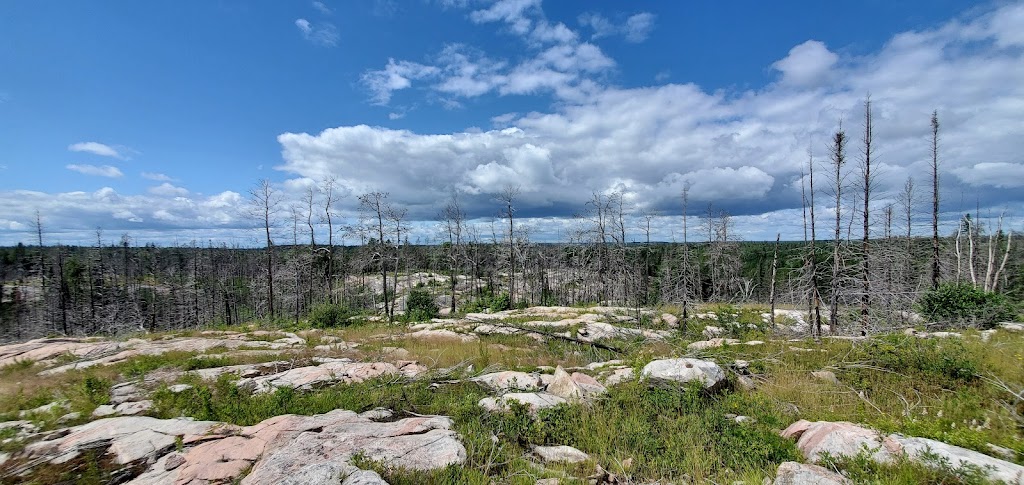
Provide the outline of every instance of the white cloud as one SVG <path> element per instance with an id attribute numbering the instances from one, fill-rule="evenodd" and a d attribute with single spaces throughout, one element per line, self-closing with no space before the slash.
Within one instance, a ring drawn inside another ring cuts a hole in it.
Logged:
<path id="1" fill-rule="evenodd" d="M 768 66 L 782 73 L 779 81 L 751 91 L 715 91 L 688 83 L 636 88 L 610 88 L 601 77 L 615 68 L 615 60 L 591 43 L 576 40 L 539 45 L 529 38 L 544 17 L 529 3 L 515 15 L 530 19 L 531 30 L 521 36 L 524 56 L 511 62 L 465 46 L 450 46 L 425 64 L 391 59 L 385 68 L 363 76 L 378 102 L 387 102 L 395 91 L 421 86 L 431 102 L 452 102 L 476 96 L 545 93 L 560 101 L 546 112 L 499 113 L 490 120 L 495 128 L 428 134 L 362 125 L 330 128 L 317 133 L 286 133 L 279 135 L 283 161 L 276 169 L 290 178 L 279 186 L 294 201 L 305 184 L 335 175 L 339 192 L 350 195 L 337 209 L 350 217 L 355 211 L 354 195 L 373 190 L 389 191 L 393 202 L 408 207 L 411 220 L 431 220 L 454 189 L 462 192 L 465 209 L 482 224 L 497 211 L 492 192 L 511 182 L 523 186 L 518 206 L 533 234 L 554 240 L 572 227 L 571 215 L 582 210 L 593 191 L 622 190 L 634 210 L 661 211 L 654 230 L 661 238 L 678 240 L 679 195 L 686 180 L 691 182 L 690 204 L 697 212 L 709 204 L 733 214 L 738 233 L 748 238 L 801 237 L 800 178 L 810 144 L 818 161 L 825 159 L 826 141 L 841 117 L 846 120 L 851 162 L 856 162 L 863 96 L 870 92 L 874 103 L 879 205 L 892 199 L 909 174 L 926 183 L 930 113 L 937 108 L 942 124 L 940 152 L 944 218 L 956 223 L 962 198 L 968 209 L 1008 207 L 1006 223 L 1017 229 L 1024 220 L 1024 207 L 1020 195 L 1024 147 L 1024 54 L 1001 19 L 1012 17 L 1018 6 L 1010 5 L 927 29 L 896 35 L 877 51 L 853 57 L 832 52 L 814 40 L 777 54 L 781 60 Z M 51 194 L 24 191 L 0 192 L 0 206 L 16 208 L 3 218 L 26 224 L 37 206 L 55 227 L 90 228 L 140 225 L 138 231 L 206 228 L 203 235 L 252 226 L 240 212 L 246 198 L 233 191 L 210 196 L 175 193 L 124 195 L 108 190 Z M 431 223 L 413 222 L 417 236 Z"/>
<path id="2" fill-rule="evenodd" d="M 68 146 L 68 150 L 74 152 L 82 152 L 89 153 L 101 156 L 111 157 L 121 159 L 125 159 L 126 157 L 116 149 L 108 145 L 96 142 L 80 142 Z"/>
<path id="3" fill-rule="evenodd" d="M 813 87 L 826 80 L 832 69 L 839 59 L 838 55 L 828 50 L 824 43 L 814 40 L 809 40 L 791 49 L 786 57 L 774 63 L 772 67 L 780 71 L 783 75 L 782 82 L 800 87 Z"/>
<path id="4" fill-rule="evenodd" d="M 588 77 L 614 68 L 615 62 L 594 45 L 577 41 L 534 49 L 529 59 L 506 66 L 480 52 L 453 48 L 424 81 L 434 89 L 466 97 L 495 92 L 503 95 L 549 93 L 573 102 L 557 106 L 554 112 L 495 116 L 491 122 L 500 129 L 431 135 L 365 126 L 344 126 L 313 134 L 281 134 L 284 162 L 278 169 L 315 180 L 334 173 L 351 193 L 385 189 L 420 217 L 430 218 L 453 187 L 467 193 L 466 208 L 480 217 L 495 212 L 489 193 L 509 181 L 523 185 L 522 208 L 564 218 L 581 209 L 591 191 L 624 190 L 640 209 L 677 211 L 683 181 L 690 180 L 692 204 L 712 203 L 755 225 L 760 213 L 784 213 L 800 206 L 798 176 L 806 161 L 809 140 L 818 159 L 824 159 L 827 139 L 841 118 L 846 120 L 851 156 L 855 160 L 863 96 L 869 92 L 874 100 L 879 200 L 891 200 L 908 175 L 924 173 L 928 155 L 928 116 L 937 107 L 942 123 L 942 167 L 945 190 L 958 191 L 961 183 L 994 187 L 980 195 L 983 205 L 1020 198 L 1012 193 L 1021 164 L 1024 98 L 1024 51 L 997 43 L 999 29 L 991 27 L 999 11 L 964 21 L 953 21 L 929 30 L 899 34 L 878 51 L 854 58 L 841 57 L 816 41 L 801 43 L 771 66 L 783 73 L 780 82 L 747 92 L 712 92 L 690 83 L 628 89 L 611 88 Z"/>
<path id="5" fill-rule="evenodd" d="M 70 164 L 65 166 L 69 170 L 75 171 L 83 174 L 113 178 L 123 177 L 123 173 L 116 167 L 108 165 L 98 166 L 87 164 Z"/>
<path id="6" fill-rule="evenodd" d="M 323 22 L 315 24 L 303 18 L 295 19 L 295 24 L 305 39 L 316 45 L 327 47 L 333 47 L 337 45 L 340 37 L 336 26 L 328 22 Z"/>
<path id="7" fill-rule="evenodd" d="M 170 182 L 175 180 L 171 177 L 162 173 L 143 172 L 139 175 L 144 178 L 149 180 L 165 182 Z"/>
<path id="8" fill-rule="evenodd" d="M 963 181 L 972 186 L 978 187 L 987 186 L 999 188 L 1013 188 L 1024 187 L 1024 163 L 992 162 L 982 162 L 969 167 L 958 167 L 952 171 Z"/>
<path id="9" fill-rule="evenodd" d="M 362 83 L 372 92 L 372 99 L 375 104 L 386 105 L 391 99 L 393 92 L 411 87 L 413 80 L 427 78 L 436 76 L 440 71 L 437 67 L 425 65 L 409 61 L 396 61 L 390 58 L 387 65 L 383 70 L 369 71 L 363 74 Z"/>
<path id="10" fill-rule="evenodd" d="M 181 187 L 178 187 L 166 182 L 158 186 L 151 187 L 147 190 L 150 194 L 167 197 L 186 196 L 190 193 L 188 190 Z"/>
<path id="11" fill-rule="evenodd" d="M 655 15 L 648 12 L 643 12 L 631 16 L 628 18 L 624 27 L 624 37 L 628 42 L 637 43 L 643 42 L 647 39 L 654 27 Z"/>
<path id="12" fill-rule="evenodd" d="M 485 23 L 501 21 L 507 24 L 514 33 L 521 35 L 525 35 L 531 30 L 533 23 L 528 16 L 532 11 L 540 8 L 541 0 L 496 0 L 489 8 L 474 11 L 470 13 L 470 19 L 476 23 Z"/>
<path id="13" fill-rule="evenodd" d="M 580 24 L 594 30 L 591 39 L 596 39 L 618 35 L 622 35 L 627 42 L 638 43 L 645 41 L 649 36 L 655 25 L 656 15 L 648 12 L 641 12 L 630 16 L 620 24 L 616 24 L 601 14 L 593 12 L 581 14 L 577 19 Z"/>
<path id="14" fill-rule="evenodd" d="M 320 1 L 312 1 L 312 5 L 315 9 L 324 14 L 327 15 L 333 14 L 333 10 L 328 7 L 324 2 Z"/>

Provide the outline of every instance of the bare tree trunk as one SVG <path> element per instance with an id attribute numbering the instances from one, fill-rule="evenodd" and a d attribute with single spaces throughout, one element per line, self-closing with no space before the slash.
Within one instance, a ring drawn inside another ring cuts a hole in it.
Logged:
<path id="1" fill-rule="evenodd" d="M 812 326 L 815 337 L 820 340 L 822 336 L 821 319 L 821 301 L 818 289 L 818 276 L 816 259 L 816 232 L 815 209 L 814 166 L 813 156 L 809 155 L 809 163 L 810 219 L 811 236 L 809 252 L 810 264 L 810 285 L 811 297 L 813 301 L 813 321 Z"/>
<path id="2" fill-rule="evenodd" d="M 778 259 L 778 255 L 780 239 L 781 234 L 777 232 L 777 236 L 774 248 L 771 273 L 770 291 L 769 295 L 770 307 L 770 321 L 773 329 L 775 325 L 776 293 L 776 282 Z"/>
<path id="3" fill-rule="evenodd" d="M 862 336 L 867 334 L 869 323 L 870 295 L 871 288 L 870 283 L 870 249 L 869 245 L 870 227 L 869 223 L 870 205 L 870 195 L 872 182 L 871 173 L 871 161 L 873 136 L 871 103 L 870 94 L 864 102 L 865 111 L 864 116 L 865 129 L 863 141 L 864 145 L 863 176 L 863 220 L 862 257 L 862 279 L 861 314 Z"/>
<path id="4" fill-rule="evenodd" d="M 939 243 L 938 225 L 939 217 L 939 189 L 938 166 L 938 142 L 939 124 L 937 110 L 933 112 L 931 119 L 932 139 L 931 153 L 932 155 L 931 165 L 932 171 L 932 186 L 933 190 L 932 209 L 932 226 L 933 230 L 932 247 L 932 287 L 937 288 L 940 280 Z"/>
<path id="5" fill-rule="evenodd" d="M 255 188 L 250 190 L 250 200 L 253 207 L 253 211 L 261 216 L 266 240 L 266 273 L 268 314 L 271 319 L 275 318 L 274 297 L 274 247 L 271 234 L 274 217 L 277 213 L 280 196 L 273 188 L 269 180 L 261 179 Z"/>
<path id="6" fill-rule="evenodd" d="M 835 228 L 833 250 L 830 308 L 830 331 L 834 334 L 839 325 L 839 280 L 841 268 L 841 238 L 841 210 L 842 202 L 841 198 L 843 182 L 842 169 L 845 159 L 845 152 L 846 137 L 841 127 L 834 135 L 831 151 L 832 163 L 835 169 L 834 175 L 835 215 Z"/>

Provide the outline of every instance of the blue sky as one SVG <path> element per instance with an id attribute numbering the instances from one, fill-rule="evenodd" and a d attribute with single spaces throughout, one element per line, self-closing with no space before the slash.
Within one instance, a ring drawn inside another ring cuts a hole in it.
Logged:
<path id="1" fill-rule="evenodd" d="M 947 223 L 980 205 L 989 216 L 1004 212 L 1011 227 L 1021 229 L 1024 169 L 1021 133 L 1024 105 L 1024 6 L 1018 2 L 733 2 L 545 2 L 534 0 L 350 1 L 4 2 L 0 10 L 0 244 L 32 241 L 30 226 L 38 209 L 52 242 L 88 243 L 99 226 L 114 239 L 124 232 L 141 241 L 223 240 L 244 243 L 251 239 L 245 214 L 246 193 L 260 177 L 272 180 L 287 204 L 299 200 L 306 189 L 334 176 L 346 198 L 337 206 L 339 217 L 356 217 L 356 195 L 371 190 L 390 191 L 392 203 L 408 207 L 422 241 L 434 236 L 430 220 L 453 191 L 459 194 L 471 216 L 484 226 L 497 211 L 492 195 L 508 182 L 520 185 L 523 224 L 537 239 L 563 239 L 594 192 L 622 192 L 633 214 L 658 214 L 657 239 L 678 240 L 679 191 L 689 181 L 695 206 L 729 210 L 744 238 L 801 237 L 799 178 L 808 147 L 823 160 L 828 135 L 842 120 L 853 135 L 860 128 L 860 103 L 869 91 L 874 99 L 881 174 L 873 201 L 877 210 L 891 203 L 909 175 L 923 188 L 929 112 L 937 108 L 943 121 L 943 185 Z"/>

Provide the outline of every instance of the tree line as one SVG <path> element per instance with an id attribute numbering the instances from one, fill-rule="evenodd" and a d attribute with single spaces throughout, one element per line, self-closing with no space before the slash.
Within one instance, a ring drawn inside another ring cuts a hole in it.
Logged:
<path id="1" fill-rule="evenodd" d="M 328 305 L 396 320 L 402 312 L 406 291 L 420 283 L 449 313 L 500 300 L 501 306 L 611 304 L 637 308 L 656 305 L 677 305 L 684 318 L 696 302 L 758 302 L 806 309 L 819 336 L 824 320 L 835 329 L 871 331 L 907 323 L 908 313 L 921 295 L 945 282 L 961 283 L 1020 299 L 1024 281 L 1021 251 L 1000 218 L 993 228 L 979 223 L 979 214 L 965 214 L 954 233 L 939 234 L 939 113 L 930 117 L 930 237 L 920 237 L 914 223 L 922 201 L 916 180 L 908 179 L 896 200 L 881 207 L 872 206 L 877 176 L 871 101 L 866 98 L 858 156 L 850 157 L 849 138 L 841 124 L 829 140 L 827 160 L 816 159 L 809 149 L 806 175 L 801 177 L 804 234 L 803 241 L 745 242 L 736 237 L 731 216 L 710 204 L 698 211 L 690 207 L 689 184 L 682 188 L 681 243 L 651 242 L 651 214 L 635 214 L 621 192 L 595 192 L 574 218 L 574 226 L 562 243 L 538 243 L 515 217 L 520 188 L 510 184 L 494 196 L 499 217 L 489 222 L 469 221 L 455 192 L 439 211 L 436 221 L 440 244 L 410 244 L 407 210 L 384 192 L 374 191 L 358 195 L 359 221 L 344 225 L 336 212 L 341 198 L 334 178 L 309 187 L 299 204 L 288 204 L 270 181 L 260 180 L 250 192 L 249 209 L 265 243 L 258 249 L 196 241 L 171 247 L 136 246 L 128 233 L 115 242 L 104 241 L 98 229 L 94 246 L 48 246 L 41 216 L 36 217 L 37 244 L 0 248 L 0 339 L 22 339 L 45 335 L 87 335 L 239 324 L 253 320 L 300 321 L 316 308 Z M 829 220 L 822 220 L 818 199 L 825 195 L 834 208 Z M 336 238 L 341 233 L 360 244 L 340 245 Z M 830 238 L 819 238 L 823 226 Z"/>

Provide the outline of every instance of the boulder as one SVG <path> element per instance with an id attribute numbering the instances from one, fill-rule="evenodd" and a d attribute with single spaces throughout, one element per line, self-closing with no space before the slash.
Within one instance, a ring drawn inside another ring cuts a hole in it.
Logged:
<path id="1" fill-rule="evenodd" d="M 899 444 L 881 435 L 877 432 L 848 422 L 811 422 L 804 420 L 796 421 L 781 433 L 783 437 L 796 439 L 798 448 L 809 461 L 817 462 L 825 452 L 833 456 L 843 455 L 848 456 L 856 455 L 866 448 L 874 460 L 882 463 L 890 461 L 896 453 L 900 452 Z"/>
<path id="2" fill-rule="evenodd" d="M 514 371 L 503 371 L 486 374 L 472 378 L 471 381 L 481 384 L 493 390 L 500 391 L 517 390 L 534 391 L 542 388 L 543 384 L 541 377 L 536 374 Z"/>
<path id="3" fill-rule="evenodd" d="M 251 390 L 255 393 L 266 393 L 280 387 L 287 387 L 302 390 L 310 390 L 320 387 L 341 383 L 355 383 L 385 375 L 394 375 L 399 373 L 398 368 L 389 363 L 356 363 L 344 361 L 335 361 L 316 366 L 301 367 L 270 375 L 241 379 L 236 383 L 240 387 Z"/>
<path id="4" fill-rule="evenodd" d="M 661 313 L 661 319 L 662 323 L 671 328 L 677 327 L 679 323 L 679 318 L 672 314 L 668 313 Z"/>
<path id="5" fill-rule="evenodd" d="M 997 323 L 997 327 L 1003 330 L 1014 332 L 1024 332 L 1024 323 L 1006 322 Z"/>
<path id="6" fill-rule="evenodd" d="M 740 343 L 740 341 L 736 339 L 718 338 L 714 338 L 707 340 L 693 342 L 687 345 L 687 350 L 704 350 L 722 347 L 726 345 L 736 345 Z"/>
<path id="7" fill-rule="evenodd" d="M 812 371 L 811 376 L 816 379 L 822 381 L 837 385 L 841 385 L 840 381 L 837 377 L 832 371 L 824 370 L 818 371 Z"/>
<path id="8" fill-rule="evenodd" d="M 421 330 L 407 334 L 406 335 L 407 338 L 432 340 L 454 340 L 467 343 L 472 342 L 479 341 L 479 337 L 475 335 L 458 333 L 451 330 L 444 329 L 438 330 L 431 330 Z"/>
<path id="9" fill-rule="evenodd" d="M 533 447 L 533 452 L 545 462 L 579 463 L 592 459 L 589 455 L 582 451 L 573 447 L 564 445 L 558 446 L 537 446 Z"/>
<path id="10" fill-rule="evenodd" d="M 485 409 L 492 412 L 509 410 L 509 402 L 517 402 L 527 406 L 532 413 L 542 409 L 554 407 L 567 402 L 565 399 L 545 392 L 538 392 L 536 393 L 509 393 L 497 398 L 489 397 L 481 399 L 478 404 Z"/>
<path id="11" fill-rule="evenodd" d="M 962 468 L 966 466 L 985 470 L 989 478 L 1011 484 L 1024 484 L 1024 467 L 1011 462 L 1002 460 L 971 450 L 924 438 L 912 437 L 905 437 L 898 435 L 892 435 L 888 438 L 897 442 L 902 446 L 902 450 L 909 458 L 928 464 L 929 460 L 925 459 L 925 455 L 937 456 L 955 469 Z"/>
<path id="12" fill-rule="evenodd" d="M 625 381 L 635 379 L 635 371 L 631 368 L 615 369 L 611 374 L 606 377 L 604 384 L 607 386 L 615 386 Z"/>
<path id="13" fill-rule="evenodd" d="M 688 358 L 670 359 L 656 360 L 649 363 L 643 368 L 641 375 L 645 378 L 656 381 L 679 383 L 687 383 L 693 381 L 701 382 L 704 388 L 711 390 L 719 388 L 726 383 L 725 372 L 715 363 L 710 361 Z"/>
<path id="14" fill-rule="evenodd" d="M 774 485 L 843 485 L 852 483 L 850 480 L 830 470 L 820 466 L 811 464 L 803 464 L 795 462 L 783 462 L 777 469 Z"/>
<path id="15" fill-rule="evenodd" d="M 717 326 L 707 326 L 702 330 L 702 334 L 705 338 L 710 339 L 715 337 L 719 337 L 725 334 L 725 329 Z M 717 320 L 717 314 L 716 317 Z"/>

